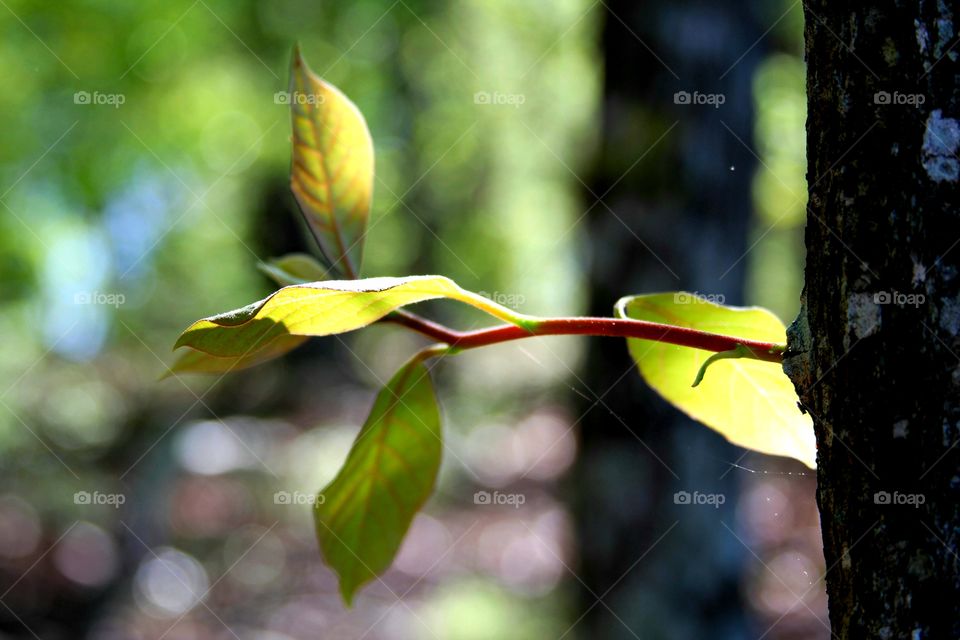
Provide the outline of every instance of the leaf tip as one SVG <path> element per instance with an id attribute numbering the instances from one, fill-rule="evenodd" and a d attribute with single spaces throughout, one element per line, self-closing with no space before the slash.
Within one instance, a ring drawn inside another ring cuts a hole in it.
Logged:
<path id="1" fill-rule="evenodd" d="M 182 332 L 177 339 L 171 351 L 175 351 L 180 348 L 184 346 L 188 346 L 187 337 L 189 329 Z"/>
<path id="2" fill-rule="evenodd" d="M 353 606 L 353 602 L 357 587 L 346 582 L 341 578 L 339 588 L 341 597 L 346 608 L 351 609 Z"/>
<path id="3" fill-rule="evenodd" d="M 705 375 L 706 370 L 710 363 L 709 360 L 700 367 L 694 380 L 691 386 L 693 388 L 697 388 L 702 381 Z"/>

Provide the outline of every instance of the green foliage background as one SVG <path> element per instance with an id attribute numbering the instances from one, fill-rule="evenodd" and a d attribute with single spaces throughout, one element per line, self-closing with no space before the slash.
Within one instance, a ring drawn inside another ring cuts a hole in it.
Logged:
<path id="1" fill-rule="evenodd" d="M 578 187 L 570 172 L 582 168 L 593 140 L 600 78 L 594 47 L 598 15 L 582 0 L 554 3 L 282 2 L 11 2 L 0 8 L 0 73 L 11 89 L 0 94 L 0 115 L 8 124 L 0 151 L 0 235 L 4 394 L 0 408 L 0 453 L 7 511 L 40 528 L 34 549 L 8 559 L 13 577 L 78 519 L 116 567 L 73 598 L 86 601 L 119 584 L 110 612 L 91 606 L 86 622 L 123 619 L 136 628 L 150 628 L 135 572 L 152 557 L 145 547 L 169 546 L 200 561 L 212 583 L 237 559 L 226 553 L 253 531 L 285 541 L 265 565 L 291 571 L 300 557 L 321 573 L 308 506 L 274 505 L 275 490 L 315 491 L 338 466 L 376 388 L 406 356 L 410 337 L 384 329 L 231 379 L 157 380 L 173 339 L 191 320 L 265 295 L 272 286 L 254 267 L 255 260 L 306 247 L 286 185 L 289 166 L 289 106 L 275 103 L 274 93 L 286 89 L 290 49 L 297 40 L 317 71 L 344 90 L 365 113 L 376 143 L 378 177 L 364 270 L 369 275 L 442 272 L 473 288 L 522 300 L 524 312 L 573 313 L 579 309 L 577 233 L 570 229 L 579 214 Z M 559 378 L 527 357 L 510 362 L 483 357 L 452 367 L 447 378 L 471 381 L 471 394 L 451 394 L 448 428 L 465 438 L 472 427 L 514 421 Z M 416 611 L 443 637 L 475 637 L 449 628 L 448 612 L 469 610 L 477 619 L 476 634 L 509 627 L 520 638 L 563 632 L 548 600 L 516 601 L 495 578 L 472 571 L 450 579 Z M 195 473 L 183 468 L 180 449 L 208 427 L 220 436 L 206 446 L 237 449 L 243 464 L 224 464 L 225 473 Z M 254 598 L 287 589 L 294 600 L 316 592 L 294 578 L 278 576 L 229 600 L 218 613 L 228 619 Z M 436 510 L 472 508 L 472 477 L 453 459 Z M 48 598 L 17 589 L 6 599 L 29 624 L 54 615 Z M 73 504 L 76 491 L 125 494 L 125 509 Z M 477 92 L 523 95 L 522 106 L 476 103 Z M 123 104 L 76 104 L 75 92 L 122 95 Z M 549 347 L 574 367 L 577 344 Z M 29 574 L 46 585 L 58 571 L 54 565 Z M 362 606 L 343 626 L 376 620 Z M 219 629 L 217 621 L 201 608 L 197 623 Z M 220 514 L 186 516 L 201 502 Z M 482 317 L 467 315 L 450 319 L 468 327 Z M 230 434 L 255 439 L 248 452 Z M 123 304 L 77 304 L 87 299 L 116 301 Z M 239 507 L 221 494 L 240 491 Z M 335 397 L 347 391 L 357 407 Z M 520 394 L 496 394 L 510 386 Z"/>
<path id="2" fill-rule="evenodd" d="M 475 488 L 516 479 L 521 473 L 496 467 L 505 446 L 529 466 L 545 432 L 559 437 L 575 417 L 566 414 L 564 381 L 576 368 L 584 342 L 573 338 L 495 348 L 447 366 L 442 392 L 451 450 L 422 534 L 423 570 L 449 547 L 437 570 L 417 585 L 412 606 L 398 606 L 383 587 L 348 615 L 339 610 L 333 576 L 319 564 L 308 505 L 276 505 L 275 492 L 313 491 L 332 478 L 378 387 L 410 353 L 413 338 L 386 328 L 307 349 L 290 359 L 229 378 L 157 381 L 174 338 L 191 320 L 262 297 L 272 289 L 253 262 L 307 246 L 286 186 L 289 167 L 289 112 L 274 96 L 286 88 L 290 48 L 298 40 L 315 70 L 350 95 L 367 117 L 377 150 L 377 181 L 364 269 L 369 276 L 439 272 L 527 313 L 557 315 L 581 312 L 586 248 L 578 222 L 585 207 L 581 180 L 598 135 L 602 61 L 596 56 L 600 8 L 584 0 L 525 3 L 508 2 L 175 0 L 138 2 L 5 0 L 0 7 L 0 117 L 6 124 L 0 149 L 0 382 L 0 570 L 7 586 L 25 575 L 2 601 L 37 629 L 135 629 L 159 635 L 181 614 L 157 609 L 155 558 L 166 558 L 212 590 L 211 612 L 200 605 L 184 612 L 202 637 L 224 631 L 218 621 L 289 634 L 323 623 L 349 634 L 386 620 L 417 637 L 426 625 L 442 638 L 556 637 L 569 626 L 570 576 L 556 558 L 543 557 L 521 576 L 509 564 L 542 536 L 559 557 L 569 558 L 574 545 L 556 482 L 571 461 L 562 456 L 525 480 L 524 491 L 536 508 L 524 520 L 487 512 L 476 530 L 465 524 Z M 802 139 L 773 145 L 778 125 L 802 123 L 802 85 L 795 57 L 773 60 L 757 82 L 761 154 L 802 193 Z M 759 177 L 755 298 L 789 318 L 798 288 L 797 273 L 782 265 L 797 257 L 799 214 L 780 221 L 770 204 L 781 196 Z M 77 504 L 73 495 L 83 491 L 125 495 L 124 508 Z M 483 317 L 430 302 L 432 312 L 467 329 Z M 76 92 L 123 97 L 122 105 L 76 103 Z M 389 580 L 400 594 L 420 576 L 410 570 Z M 97 571 L 76 565 L 79 558 L 97 558 Z M 0 609 L 2 628 L 20 628 Z"/>

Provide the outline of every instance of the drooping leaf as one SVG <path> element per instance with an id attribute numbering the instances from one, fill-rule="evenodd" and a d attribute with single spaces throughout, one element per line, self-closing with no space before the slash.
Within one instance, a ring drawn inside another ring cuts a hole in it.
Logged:
<path id="1" fill-rule="evenodd" d="M 281 356 L 294 349 L 307 340 L 307 336 L 281 335 L 272 339 L 260 349 L 257 343 L 251 344 L 250 353 L 244 356 L 234 357 L 219 357 L 200 351 L 188 347 L 177 359 L 167 372 L 162 375 L 161 379 L 179 373 L 225 373 L 239 371 Z"/>
<path id="2" fill-rule="evenodd" d="M 297 48 L 293 56 L 289 94 L 292 115 L 293 145 L 291 187 L 309 226 L 330 263 L 348 277 L 358 277 L 362 258 L 363 241 L 372 200 L 374 169 L 374 151 L 371 137 L 361 112 L 340 90 L 320 78 L 311 71 Z"/>
<path id="3" fill-rule="evenodd" d="M 324 558 L 339 576 L 341 594 L 349 606 L 357 589 L 385 571 L 392 562 L 415 515 L 432 492 L 441 460 L 442 438 L 439 410 L 428 371 L 421 362 L 415 360 L 403 367 L 378 394 L 370 414 L 357 437 L 343 467 L 333 481 L 321 492 L 314 511 L 317 535 Z"/>
<path id="4" fill-rule="evenodd" d="M 743 358 L 716 359 L 697 388 L 691 386 L 711 352 L 697 349 L 650 341 L 628 339 L 629 350 L 642 376 L 653 389 L 683 412 L 713 429 L 737 445 L 770 454 L 792 457 L 814 469 L 816 462 L 816 448 L 812 422 L 809 416 L 800 412 L 794 387 L 778 364 Z M 786 343 L 785 326 L 775 315 L 762 308 L 737 308 L 718 305 L 694 294 L 680 292 L 625 297 L 616 304 L 616 312 L 619 317 L 676 325 L 752 340 L 777 343 Z"/>
<path id="5" fill-rule="evenodd" d="M 464 290 L 451 280 L 441 276 L 409 276 L 404 278 L 381 277 L 364 279 L 315 282 L 284 287 L 260 301 L 239 309 L 197 321 L 187 328 L 177 341 L 175 348 L 186 347 L 225 360 L 216 364 L 229 370 L 231 365 L 227 360 L 241 360 L 248 366 L 282 354 L 299 343 L 287 339 L 291 336 L 325 336 L 355 330 L 375 322 L 395 309 L 414 303 L 437 298 L 449 298 L 465 302 L 483 310 L 500 319 L 523 325 L 528 319 L 477 294 Z M 206 371 L 213 366 L 208 360 L 198 365 L 194 358 L 174 367 L 174 371 Z"/>
<path id="6" fill-rule="evenodd" d="M 258 265 L 261 271 L 270 277 L 280 285 L 285 286 L 320 281 L 327 279 L 328 272 L 317 260 L 308 254 L 298 253 L 291 253 L 278 258 L 273 258 L 264 263 Z"/>

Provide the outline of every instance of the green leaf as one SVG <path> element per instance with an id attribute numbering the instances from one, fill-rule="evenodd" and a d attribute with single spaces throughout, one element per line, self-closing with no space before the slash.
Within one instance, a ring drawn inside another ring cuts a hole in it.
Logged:
<path id="1" fill-rule="evenodd" d="M 173 371 L 222 371 L 241 366 L 249 366 L 283 354 L 299 344 L 290 336 L 323 336 L 347 332 L 369 325 L 396 309 L 414 303 L 437 298 L 449 298 L 468 303 L 502 320 L 525 326 L 535 321 L 526 316 L 518 314 L 479 295 L 462 289 L 450 279 L 440 276 L 410 276 L 403 278 L 380 277 L 363 279 L 315 282 L 284 287 L 260 301 L 239 309 L 197 321 L 185 330 L 176 343 L 175 348 L 186 347 L 222 359 L 215 363 L 193 355 L 174 365 Z"/>
<path id="2" fill-rule="evenodd" d="M 339 576 L 341 594 L 349 606 L 357 589 L 386 570 L 392 562 L 415 515 L 432 492 L 441 461 L 442 437 L 439 410 L 431 381 L 426 368 L 417 357 L 399 370 L 377 397 L 370 414 L 357 437 L 343 467 L 333 481 L 321 492 L 314 511 L 317 535 L 324 558 Z"/>
<path id="3" fill-rule="evenodd" d="M 301 284 L 324 280 L 330 273 L 314 258 L 308 254 L 298 253 L 291 253 L 278 258 L 273 258 L 264 263 L 258 265 L 261 271 L 282 286 Z"/>
<path id="4" fill-rule="evenodd" d="M 266 346 L 276 337 L 284 335 L 323 336 L 347 332 L 371 324 L 393 310 L 408 304 L 441 297 L 455 297 L 460 288 L 450 280 L 440 276 L 412 276 L 404 278 L 381 277 L 356 280 L 338 280 L 287 286 L 280 289 L 266 298 L 245 307 L 197 321 L 187 328 L 178 340 L 175 347 L 187 346 L 218 357 L 241 357 Z"/>
<path id="5" fill-rule="evenodd" d="M 251 344 L 250 353 L 239 357 L 217 357 L 204 352 L 189 348 L 184 351 L 166 373 L 162 374 L 161 379 L 180 373 L 225 373 L 239 371 L 254 366 L 283 355 L 297 347 L 308 339 L 304 336 L 285 335 L 274 338 L 260 349 L 257 343 Z"/>
<path id="6" fill-rule="evenodd" d="M 315 75 L 308 67 L 297 47 L 293 56 L 289 94 L 292 117 L 293 143 L 291 188 L 305 218 L 324 254 L 332 265 L 351 278 L 358 276 L 362 257 L 363 241 L 372 200 L 374 171 L 374 152 L 372 140 L 361 112 L 340 90 Z"/>
<path id="7" fill-rule="evenodd" d="M 792 384 L 778 364 L 740 357 L 714 358 L 708 374 L 696 388 L 690 387 L 705 363 L 713 354 L 709 351 L 644 340 L 628 339 L 629 350 L 646 382 L 663 397 L 686 414 L 713 429 L 735 444 L 769 454 L 792 457 L 815 469 L 816 447 L 811 418 L 798 409 L 798 398 Z M 694 294 L 679 292 L 625 297 L 616 304 L 616 312 L 619 317 L 669 324 L 763 342 L 786 343 L 785 326 L 773 313 L 761 308 L 737 308 L 714 304 Z"/>

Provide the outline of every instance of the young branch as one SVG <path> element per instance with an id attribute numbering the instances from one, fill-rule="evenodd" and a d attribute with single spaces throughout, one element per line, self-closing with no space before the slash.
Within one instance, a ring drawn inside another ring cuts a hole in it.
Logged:
<path id="1" fill-rule="evenodd" d="M 506 324 L 470 331 L 458 331 L 406 311 L 399 310 L 385 318 L 457 349 L 469 349 L 536 336 L 555 335 L 582 335 L 645 339 L 719 353 L 743 348 L 750 351 L 750 358 L 777 363 L 782 361 L 783 345 L 767 342 L 749 340 L 682 327 L 638 320 L 594 317 L 540 318 L 534 327 L 527 328 Z"/>

